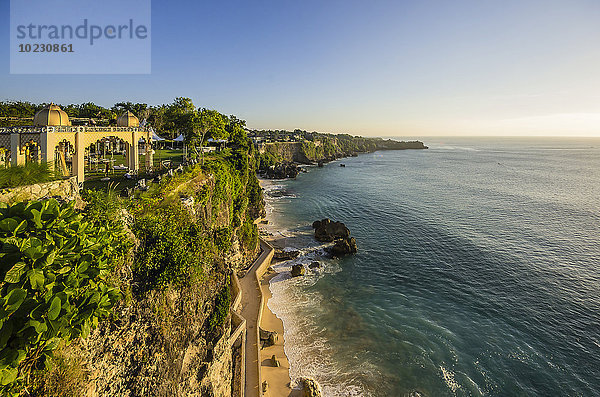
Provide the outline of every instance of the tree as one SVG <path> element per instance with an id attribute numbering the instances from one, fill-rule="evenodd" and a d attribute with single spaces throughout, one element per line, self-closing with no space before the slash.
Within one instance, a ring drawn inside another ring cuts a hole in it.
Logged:
<path id="1" fill-rule="evenodd" d="M 146 110 L 148 107 L 148 105 L 144 103 L 121 102 L 114 104 L 114 106 L 110 109 L 114 112 L 119 116 L 125 112 L 128 111 L 132 112 L 136 117 L 141 120 L 145 115 Z"/>
<path id="2" fill-rule="evenodd" d="M 164 112 L 163 129 L 173 137 L 180 133 L 184 133 L 192 127 L 191 124 L 192 122 L 191 117 L 196 111 L 191 98 L 177 97 L 173 103 L 166 106 Z"/>
<path id="3" fill-rule="evenodd" d="M 203 108 L 195 112 L 194 116 L 189 119 L 189 127 L 187 131 L 188 133 L 185 138 L 187 143 L 197 152 L 197 144 L 202 147 L 206 138 L 211 137 L 214 139 L 221 139 L 227 136 L 225 116 L 214 110 Z M 203 150 L 201 150 L 202 164 L 204 164 Z"/>

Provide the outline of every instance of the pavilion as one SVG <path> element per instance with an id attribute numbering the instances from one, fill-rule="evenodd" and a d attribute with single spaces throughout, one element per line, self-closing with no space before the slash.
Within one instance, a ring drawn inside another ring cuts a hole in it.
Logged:
<path id="1" fill-rule="evenodd" d="M 46 161 L 51 167 L 55 167 L 55 162 L 62 163 L 64 168 L 66 154 L 72 158 L 72 175 L 77 177 L 78 184 L 83 183 L 85 175 L 85 153 L 86 149 L 97 142 L 107 138 L 118 138 L 125 144 L 126 162 L 129 171 L 135 173 L 139 172 L 139 150 L 138 143 L 140 139 L 149 144 L 152 140 L 152 131 L 147 127 L 141 127 L 138 118 L 132 113 L 128 111 L 117 118 L 117 127 L 72 126 L 68 116 L 59 106 L 52 103 L 36 113 L 34 117 L 33 126 L 23 126 L 4 128 L 0 128 L 0 147 L 10 154 L 10 165 L 20 165 L 30 161 Z M 145 148 L 145 161 L 146 169 L 151 169 L 153 162 L 151 145 L 147 144 Z"/>

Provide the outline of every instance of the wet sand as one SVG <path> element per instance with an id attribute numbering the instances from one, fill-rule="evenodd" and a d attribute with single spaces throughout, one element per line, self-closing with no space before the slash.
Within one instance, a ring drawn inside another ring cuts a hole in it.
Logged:
<path id="1" fill-rule="evenodd" d="M 300 396 L 300 391 L 292 390 L 290 386 L 289 367 L 289 362 L 284 351 L 284 329 L 282 321 L 273 314 L 269 309 L 267 304 L 272 295 L 269 289 L 269 280 L 277 274 L 270 269 L 261 280 L 261 286 L 264 298 L 264 302 L 263 313 L 260 326 L 264 330 L 277 332 L 278 336 L 276 345 L 264 348 L 260 351 L 261 369 L 262 378 L 268 382 L 267 392 L 263 396 L 279 397 L 284 396 Z M 281 365 L 278 367 L 273 366 L 271 358 L 274 354 Z"/>

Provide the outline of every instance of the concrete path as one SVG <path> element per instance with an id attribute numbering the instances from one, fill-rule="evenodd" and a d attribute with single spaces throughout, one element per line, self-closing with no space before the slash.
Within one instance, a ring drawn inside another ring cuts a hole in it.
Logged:
<path id="1" fill-rule="evenodd" d="M 260 372 L 259 351 L 259 338 L 258 325 L 262 314 L 263 296 L 260 288 L 259 281 L 266 269 L 270 266 L 274 251 L 273 247 L 261 239 L 260 243 L 262 251 L 260 255 L 246 274 L 240 281 L 240 285 L 242 293 L 241 307 L 240 314 L 246 319 L 247 333 L 245 358 L 246 356 L 245 378 L 246 382 L 245 391 L 245 397 L 260 397 L 262 389 Z"/>

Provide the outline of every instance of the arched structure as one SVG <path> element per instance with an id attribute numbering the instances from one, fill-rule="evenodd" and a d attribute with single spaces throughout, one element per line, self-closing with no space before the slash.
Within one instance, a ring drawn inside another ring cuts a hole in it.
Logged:
<path id="1" fill-rule="evenodd" d="M 127 112 L 120 116 L 117 127 L 72 127 L 67 114 L 54 104 L 50 104 L 35 115 L 33 127 L 22 127 L 0 128 L 0 145 L 10 149 L 12 165 L 25 164 L 27 148 L 35 143 L 39 149 L 38 158 L 43 161 L 47 161 L 50 165 L 54 166 L 54 157 L 57 145 L 67 142 L 74 148 L 72 159 L 72 172 L 80 184 L 84 181 L 85 148 L 101 139 L 109 137 L 116 137 L 125 142 L 126 150 L 126 164 L 130 171 L 136 173 L 139 169 L 139 155 L 138 142 L 142 137 L 147 142 L 151 142 L 152 134 L 148 128 L 139 127 L 139 120 L 131 112 Z M 151 170 L 153 162 L 151 145 L 146 145 L 146 169 Z"/>
<path id="2" fill-rule="evenodd" d="M 138 118 L 132 113 L 129 111 L 127 111 L 117 118 L 117 126 L 120 127 L 139 127 L 140 123 Z"/>
<path id="3" fill-rule="evenodd" d="M 63 111 L 60 107 L 52 103 L 45 107 L 36 113 L 34 117 L 34 126 L 71 126 L 67 113 Z"/>

